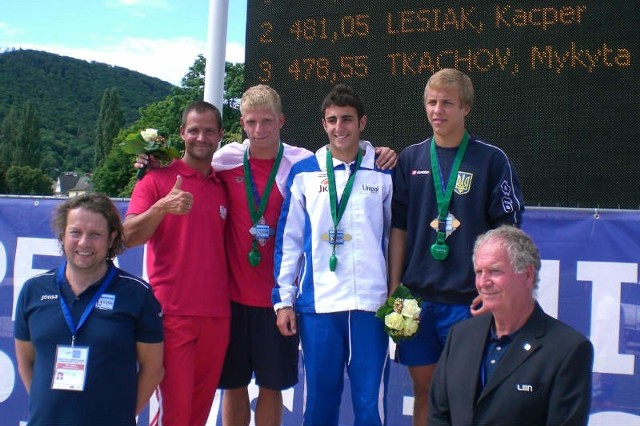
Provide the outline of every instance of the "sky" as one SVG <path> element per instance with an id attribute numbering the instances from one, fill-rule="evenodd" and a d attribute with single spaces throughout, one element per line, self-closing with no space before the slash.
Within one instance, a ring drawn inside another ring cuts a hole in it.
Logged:
<path id="1" fill-rule="evenodd" d="M 11 48 L 34 49 L 85 60 L 99 62 L 123 67 L 179 85 L 199 54 L 206 55 L 209 7 L 209 0 L 29 0 L 15 1 L 3 0 L 0 9 L 0 53 Z M 226 61 L 234 63 L 244 62 L 245 36 L 247 0 L 229 0 L 227 34 Z"/>

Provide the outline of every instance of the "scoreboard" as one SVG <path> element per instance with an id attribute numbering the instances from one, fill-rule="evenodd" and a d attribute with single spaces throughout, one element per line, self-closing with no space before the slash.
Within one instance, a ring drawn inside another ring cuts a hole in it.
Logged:
<path id="1" fill-rule="evenodd" d="M 315 150 L 328 141 L 321 125 L 320 102 L 335 83 L 345 83 L 353 87 L 364 100 L 369 123 L 361 136 L 377 146 L 390 146 L 398 151 L 431 136 L 422 98 L 425 84 L 430 75 L 442 68 L 456 68 L 468 74 L 475 85 L 475 101 L 467 122 L 467 131 L 505 150 L 516 167 L 528 205 L 640 209 L 640 0 L 572 1 L 334 0 L 248 0 L 245 70 L 245 85 L 269 84 L 281 94 L 286 123 L 282 131 L 283 141 Z"/>

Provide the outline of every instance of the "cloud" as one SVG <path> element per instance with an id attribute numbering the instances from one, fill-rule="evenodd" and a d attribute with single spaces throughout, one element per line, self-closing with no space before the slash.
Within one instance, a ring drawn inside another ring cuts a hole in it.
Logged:
<path id="1" fill-rule="evenodd" d="M 192 66 L 198 55 L 206 53 L 206 44 L 199 40 L 188 37 L 181 37 L 173 39 L 127 38 L 118 45 L 111 47 L 104 47 L 99 50 L 100 61 L 121 66 L 138 71 L 144 74 L 154 76 L 177 85 Z"/>
<path id="2" fill-rule="evenodd" d="M 24 44 L 17 46 L 5 46 L 18 48 L 39 50 L 89 61 L 93 61 L 123 67 L 155 77 L 179 86 L 182 79 L 187 73 L 199 54 L 206 55 L 206 43 L 200 40 L 188 37 L 180 37 L 172 39 L 127 38 L 113 45 L 105 45 L 91 49 L 41 44 Z M 226 61 L 235 63 L 244 62 L 244 47 L 237 43 L 229 43 L 226 49 Z"/>
<path id="3" fill-rule="evenodd" d="M 105 4 L 107 8 L 124 10 L 123 11 L 127 14 L 134 17 L 145 18 L 149 15 L 149 12 L 160 10 L 166 11 L 171 9 L 171 7 L 167 1 L 163 0 L 107 0 Z"/>
<path id="4" fill-rule="evenodd" d="M 5 22 L 0 21 L 0 34 L 4 36 L 14 36 L 19 34 L 22 33 L 22 30 L 9 24 Z"/>
<path id="5" fill-rule="evenodd" d="M 151 8 L 160 9 L 170 9 L 168 2 L 164 0 L 108 0 L 106 4 L 109 7 L 118 7 L 122 6 L 127 7 L 134 7 L 142 9 L 143 8 L 147 9 Z"/>
<path id="6" fill-rule="evenodd" d="M 233 63 L 245 63 L 245 49 L 244 45 L 236 42 L 232 43 L 227 43 L 226 48 L 225 61 Z"/>

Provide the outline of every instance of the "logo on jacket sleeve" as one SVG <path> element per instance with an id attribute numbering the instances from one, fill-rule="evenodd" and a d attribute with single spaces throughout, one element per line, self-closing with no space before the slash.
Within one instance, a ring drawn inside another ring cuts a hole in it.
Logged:
<path id="1" fill-rule="evenodd" d="M 503 209 L 506 213 L 510 213 L 515 211 L 514 205 L 514 201 L 511 196 L 512 192 L 512 189 L 509 183 L 505 179 L 500 185 L 503 196 L 502 201 L 502 205 Z"/>

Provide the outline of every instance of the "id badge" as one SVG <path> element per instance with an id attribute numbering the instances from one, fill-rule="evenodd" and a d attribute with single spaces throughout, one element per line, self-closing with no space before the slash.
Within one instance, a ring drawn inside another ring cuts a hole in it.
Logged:
<path id="1" fill-rule="evenodd" d="M 57 345 L 56 352 L 56 358 L 54 368 L 51 388 L 59 390 L 84 391 L 86 379 L 86 372 L 88 363 L 89 347 L 69 346 Z"/>

